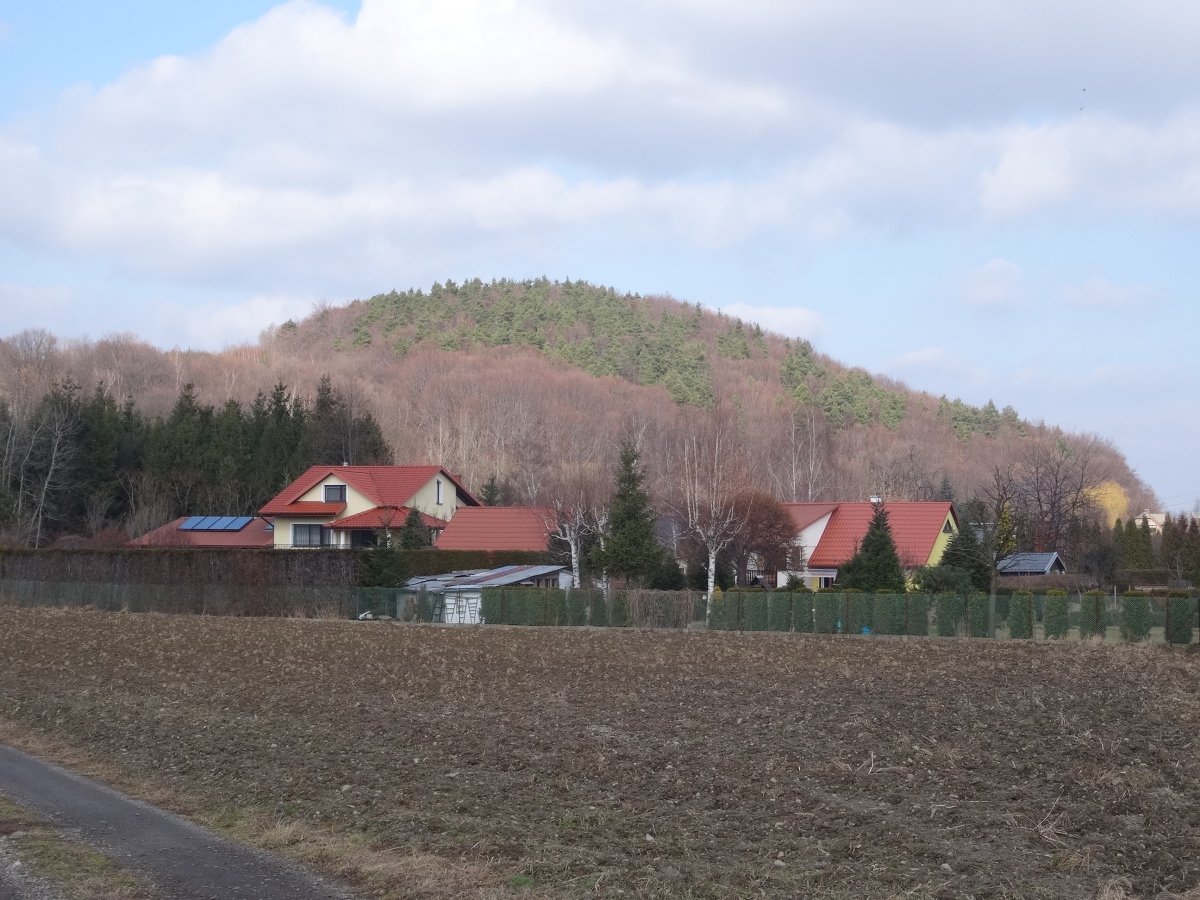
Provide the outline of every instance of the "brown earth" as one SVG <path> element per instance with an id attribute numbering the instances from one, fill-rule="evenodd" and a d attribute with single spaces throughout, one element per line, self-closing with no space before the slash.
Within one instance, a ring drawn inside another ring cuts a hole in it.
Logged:
<path id="1" fill-rule="evenodd" d="M 464 628 L 314 621 L 229 619 L 0 608 L 0 736 L 103 777 L 118 786 L 302 859 L 380 896 L 558 896 L 1079 897 L 1180 895 L 1200 885 L 1200 658 L 1156 648 L 1091 644 L 828 638 L 765 634 L 693 634 L 581 629 Z"/>

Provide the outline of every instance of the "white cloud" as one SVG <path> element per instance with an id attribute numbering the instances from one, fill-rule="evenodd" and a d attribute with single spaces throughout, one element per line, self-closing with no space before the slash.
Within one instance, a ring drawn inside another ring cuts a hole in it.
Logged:
<path id="1" fill-rule="evenodd" d="M 727 316 L 763 326 L 766 329 L 788 337 L 816 340 L 824 334 L 825 324 L 820 314 L 810 309 L 798 306 L 794 307 L 762 306 L 736 302 L 720 308 Z"/>
<path id="2" fill-rule="evenodd" d="M 1064 302 L 1068 305 L 1085 309 L 1127 310 L 1138 309 L 1153 305 L 1158 299 L 1157 293 L 1149 287 L 1137 285 L 1129 286 L 1119 286 L 1099 277 L 1094 277 L 1078 285 L 1070 285 L 1062 288 L 1061 295 Z"/>
<path id="3" fill-rule="evenodd" d="M 289 319 L 299 319 L 312 311 L 315 298 L 295 296 L 257 296 L 243 302 L 224 304 L 203 304 L 183 306 L 176 303 L 156 303 L 156 316 L 159 330 L 168 330 L 174 322 L 174 330 L 178 333 L 180 324 L 186 339 L 182 345 L 195 349 L 218 350 L 245 342 L 253 342 L 266 327 L 282 324 Z"/>
<path id="4" fill-rule="evenodd" d="M 1003 258 L 995 258 L 971 273 L 963 280 L 962 299 L 968 306 L 983 310 L 1008 310 L 1022 306 L 1025 302 L 1025 295 L 1022 270 L 1015 264 Z"/>

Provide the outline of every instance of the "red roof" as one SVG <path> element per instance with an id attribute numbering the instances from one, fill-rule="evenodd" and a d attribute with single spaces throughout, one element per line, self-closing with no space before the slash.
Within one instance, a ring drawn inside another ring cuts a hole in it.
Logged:
<path id="1" fill-rule="evenodd" d="M 948 515 L 954 514 L 952 504 L 948 502 L 890 502 L 885 504 L 892 535 L 902 567 L 914 568 L 926 565 Z M 873 505 L 868 502 L 838 503 L 808 562 L 810 569 L 833 569 L 848 561 L 860 546 L 873 516 Z"/>
<path id="2" fill-rule="evenodd" d="M 393 508 L 389 507 L 376 507 L 328 524 L 330 529 L 337 530 L 362 528 L 377 529 L 386 528 L 398 529 L 402 527 L 410 511 L 408 507 Z M 447 527 L 446 521 L 421 512 L 422 522 L 426 527 L 439 530 Z"/>
<path id="3" fill-rule="evenodd" d="M 793 519 L 798 532 L 810 526 L 838 508 L 838 503 L 824 503 L 804 502 L 802 503 L 787 503 L 783 504 Z"/>
<path id="4" fill-rule="evenodd" d="M 264 506 L 260 513 L 267 515 L 292 515 L 300 497 L 331 475 L 348 484 L 377 506 L 398 508 L 406 505 L 419 490 L 437 475 L 444 475 L 455 487 L 467 506 L 478 506 L 479 502 L 465 487 L 457 477 L 438 466 L 313 466 Z"/>
<path id="5" fill-rule="evenodd" d="M 273 533 L 267 527 L 269 523 L 262 518 L 255 518 L 238 532 L 198 531 L 179 531 L 180 527 L 189 517 L 181 517 L 161 527 L 130 541 L 130 546 L 143 547 L 222 547 L 245 548 L 270 548 L 273 544 Z"/>
<path id="6" fill-rule="evenodd" d="M 548 509 L 533 507 L 481 507 L 460 507 L 436 542 L 437 549 L 456 550 L 514 550 L 545 551 L 548 546 L 554 513 Z"/>
<path id="7" fill-rule="evenodd" d="M 287 515 L 296 517 L 313 516 L 325 517 L 334 516 L 346 509 L 347 503 L 328 503 L 313 501 L 297 501 L 286 507 Z"/>

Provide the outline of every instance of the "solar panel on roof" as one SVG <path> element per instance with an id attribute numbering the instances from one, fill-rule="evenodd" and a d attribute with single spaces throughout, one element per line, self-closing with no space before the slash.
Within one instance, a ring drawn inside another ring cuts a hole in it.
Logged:
<path id="1" fill-rule="evenodd" d="M 211 525 L 209 530 L 216 531 L 225 531 L 230 530 L 230 526 L 234 522 L 236 517 L 227 516 L 218 518 L 216 522 Z"/>
<path id="2" fill-rule="evenodd" d="M 201 519 L 201 521 L 195 526 L 193 530 L 202 531 L 207 531 L 211 530 L 214 523 L 219 520 L 220 517 L 212 516 L 208 516 Z"/>
<path id="3" fill-rule="evenodd" d="M 225 529 L 228 531 L 239 531 L 246 527 L 253 519 L 253 517 L 234 517 L 230 525 Z"/>
<path id="4" fill-rule="evenodd" d="M 195 530 L 204 517 L 198 516 L 190 516 L 179 526 L 179 530 L 188 531 Z"/>

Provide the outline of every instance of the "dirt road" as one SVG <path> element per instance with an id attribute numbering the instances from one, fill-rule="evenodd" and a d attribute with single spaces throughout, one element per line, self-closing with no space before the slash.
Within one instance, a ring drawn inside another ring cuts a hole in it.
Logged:
<path id="1" fill-rule="evenodd" d="M 350 895 L 299 870 L 291 863 L 226 840 L 187 821 L 9 747 L 0 744 L 0 794 L 44 817 L 50 824 L 70 831 L 85 843 L 151 880 L 168 900 L 204 900 L 244 898 L 259 900 L 342 900 Z M 6 890 L 0 883 L 0 899 Z"/>

